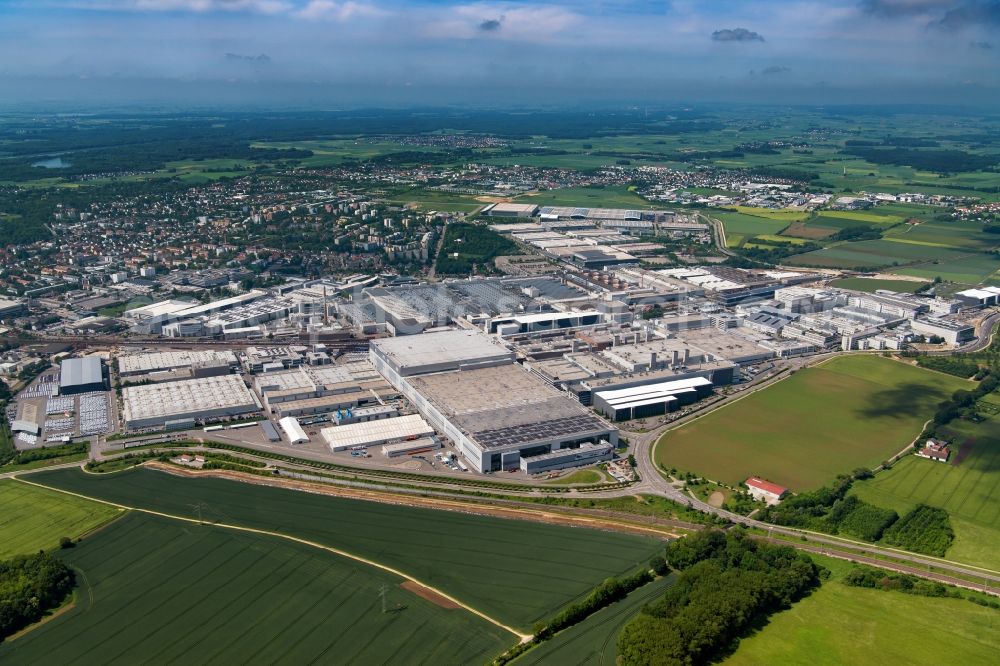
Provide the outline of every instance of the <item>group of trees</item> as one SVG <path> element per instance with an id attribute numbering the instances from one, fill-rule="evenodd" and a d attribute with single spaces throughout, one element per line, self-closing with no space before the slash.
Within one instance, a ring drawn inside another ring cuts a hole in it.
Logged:
<path id="1" fill-rule="evenodd" d="M 624 627 L 618 639 L 620 663 L 626 665 L 655 664 L 704 664 L 715 658 L 757 620 L 790 605 L 819 583 L 821 570 L 808 557 L 787 546 L 776 546 L 753 540 L 739 527 L 724 533 L 717 530 L 706 530 L 672 542 L 667 548 L 667 558 L 671 566 L 680 571 L 677 581 L 660 599 L 644 607 L 641 613 Z"/>
<path id="2" fill-rule="evenodd" d="M 879 540 L 885 531 L 899 518 L 895 511 L 875 506 L 847 494 L 855 479 L 871 475 L 867 470 L 857 470 L 854 476 L 839 475 L 833 485 L 813 491 L 805 492 L 788 498 L 778 505 L 766 507 L 760 514 L 762 520 L 779 525 L 811 529 L 834 534 L 842 533 L 871 542 Z"/>
<path id="3" fill-rule="evenodd" d="M 61 604 L 73 588 L 75 580 L 73 571 L 61 561 L 44 552 L 33 555 L 19 556 L 0 562 L 0 640 L 39 620 L 45 612 Z"/>
<path id="4" fill-rule="evenodd" d="M 521 251 L 514 242 L 483 226 L 465 223 L 457 223 L 448 225 L 441 251 L 437 258 L 436 269 L 439 274 L 470 275 L 476 266 L 481 272 L 489 272 L 491 262 L 498 256 L 517 254 Z"/>
<path id="5" fill-rule="evenodd" d="M 935 413 L 933 420 L 928 432 L 932 434 L 938 427 L 943 426 L 958 418 L 975 414 L 976 406 L 979 400 L 1000 387 L 1000 375 L 990 373 L 984 377 L 974 390 L 958 390 L 953 393 L 949 400 L 942 402 Z"/>
<path id="6" fill-rule="evenodd" d="M 943 509 L 920 504 L 894 523 L 883 535 L 882 543 L 912 551 L 940 557 L 944 557 L 954 538 L 954 533 L 950 525 L 948 513 Z"/>
<path id="7" fill-rule="evenodd" d="M 872 476 L 867 470 L 857 470 L 854 476 L 840 475 L 833 485 L 790 497 L 778 505 L 766 507 L 760 514 L 760 520 L 779 525 L 805 528 L 835 534 L 844 534 L 871 542 L 878 542 L 912 551 L 943 557 L 955 538 L 945 509 L 919 505 L 901 518 L 895 511 L 870 504 L 847 494 L 855 480 Z"/>
<path id="8" fill-rule="evenodd" d="M 909 574 L 888 572 L 883 570 L 857 564 L 842 580 L 845 585 L 872 589 L 891 590 L 920 596 L 937 597 L 961 597 L 961 593 L 955 588 L 951 588 L 941 583 L 922 579 Z"/>
<path id="9" fill-rule="evenodd" d="M 980 369 L 979 365 L 974 361 L 962 358 L 961 356 L 917 356 L 917 363 L 922 367 L 942 372 L 966 379 L 974 376 L 979 373 Z"/>
<path id="10" fill-rule="evenodd" d="M 0 450 L 0 465 L 7 464 L 15 464 L 20 465 L 43 460 L 50 460 L 63 457 L 86 454 L 89 449 L 89 441 L 77 441 L 71 443 L 54 446 L 43 447 L 18 451 L 12 447 L 9 451 Z"/>

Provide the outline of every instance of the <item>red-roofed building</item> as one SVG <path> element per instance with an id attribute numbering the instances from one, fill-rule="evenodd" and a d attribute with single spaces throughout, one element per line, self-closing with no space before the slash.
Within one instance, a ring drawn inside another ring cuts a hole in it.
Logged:
<path id="1" fill-rule="evenodd" d="M 782 498 L 788 494 L 788 489 L 779 485 L 757 477 L 749 477 L 745 482 L 751 496 L 758 501 L 762 501 L 770 505 L 776 505 Z"/>

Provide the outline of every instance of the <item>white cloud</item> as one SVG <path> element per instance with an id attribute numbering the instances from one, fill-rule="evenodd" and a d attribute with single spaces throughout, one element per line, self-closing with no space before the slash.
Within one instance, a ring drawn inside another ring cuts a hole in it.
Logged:
<path id="1" fill-rule="evenodd" d="M 311 0 L 295 13 L 298 17 L 306 19 L 325 19 L 343 22 L 355 18 L 374 18 L 385 16 L 388 12 L 369 4 L 356 2 L 349 0 L 341 2 L 330 0 Z"/>
<path id="2" fill-rule="evenodd" d="M 471 38 L 483 33 L 481 27 L 484 22 L 504 17 L 498 30 L 489 31 L 491 36 L 502 39 L 545 41 L 580 24 L 581 16 L 564 7 L 548 5 L 530 7 L 489 3 L 479 3 L 445 8 L 426 17 L 423 31 L 426 36 L 436 38 Z"/>
<path id="3" fill-rule="evenodd" d="M 287 0 L 77 0 L 66 3 L 66 6 L 81 9 L 112 11 L 158 12 L 185 11 L 201 13 L 218 12 L 246 12 L 266 14 L 277 14 L 289 12 L 296 6 Z"/>

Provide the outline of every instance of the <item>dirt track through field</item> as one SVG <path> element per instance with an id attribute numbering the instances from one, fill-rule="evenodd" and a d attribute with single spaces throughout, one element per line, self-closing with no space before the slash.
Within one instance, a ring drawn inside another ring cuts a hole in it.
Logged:
<path id="1" fill-rule="evenodd" d="M 528 642 L 533 635 L 522 633 L 473 607 L 463 603 L 439 590 L 425 584 L 408 574 L 383 564 L 343 550 L 305 539 L 267 530 L 216 522 L 207 523 L 197 519 L 122 504 L 33 482 L 16 476 L 18 482 L 48 489 L 124 509 L 184 522 L 280 538 L 317 548 L 354 561 L 385 571 L 423 587 L 448 600 L 461 608 L 518 637 L 521 642 Z"/>

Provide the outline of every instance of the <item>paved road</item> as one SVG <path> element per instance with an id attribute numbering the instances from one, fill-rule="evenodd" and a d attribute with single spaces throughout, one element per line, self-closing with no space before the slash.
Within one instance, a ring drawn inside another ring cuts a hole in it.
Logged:
<path id="1" fill-rule="evenodd" d="M 715 409 L 693 414 L 645 433 L 626 433 L 632 446 L 638 470 L 642 478 L 641 482 L 628 489 L 628 493 L 645 493 L 661 495 L 697 510 L 717 516 L 735 523 L 798 539 L 799 543 L 782 542 L 806 550 L 828 553 L 830 547 L 839 548 L 841 558 L 845 548 L 875 556 L 888 557 L 915 565 L 892 564 L 859 554 L 852 554 L 850 558 L 955 584 L 982 589 L 1000 595 L 1000 586 L 986 583 L 1000 583 L 1000 573 L 935 558 L 798 529 L 773 525 L 714 507 L 689 494 L 666 478 L 654 461 L 655 442 L 664 433 Z M 918 566 L 932 566 L 938 569 L 984 580 L 984 585 L 971 586 L 967 581 L 944 574 L 931 574 Z M 787 376 L 787 371 L 779 376 L 767 378 L 752 388 L 730 397 L 726 402 L 740 399 Z M 810 357 L 797 367 L 818 363 L 831 355 Z"/>

